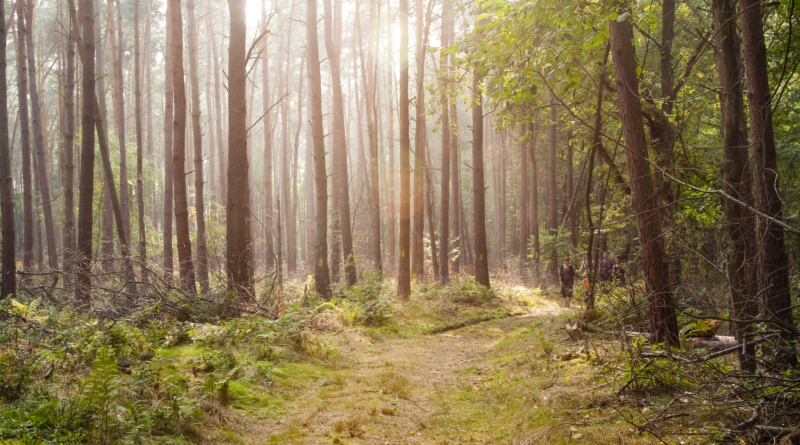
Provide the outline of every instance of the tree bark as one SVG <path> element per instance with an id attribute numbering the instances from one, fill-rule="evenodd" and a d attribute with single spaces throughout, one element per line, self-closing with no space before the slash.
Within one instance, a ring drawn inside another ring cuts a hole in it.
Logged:
<path id="1" fill-rule="evenodd" d="M 528 244 L 530 229 L 530 223 L 528 219 L 529 187 L 528 159 L 526 147 L 530 142 L 526 140 L 522 140 L 519 145 L 520 155 L 520 204 L 519 208 L 520 232 L 520 256 L 519 258 L 521 271 L 525 268 L 527 261 Z M 524 136 L 525 126 L 522 126 L 522 132 Z"/>
<path id="2" fill-rule="evenodd" d="M 75 53 L 76 29 L 70 21 L 68 28 L 66 59 L 66 72 L 64 90 L 64 119 L 65 125 L 63 158 L 65 162 L 64 169 L 64 183 L 63 188 L 64 198 L 63 259 L 63 266 L 66 273 L 67 288 L 72 289 L 74 278 L 76 243 L 74 199 L 75 158 L 74 153 L 75 125 L 75 84 L 76 78 Z"/>
<path id="3" fill-rule="evenodd" d="M 141 78 L 142 70 L 140 58 L 141 58 L 139 24 L 139 0 L 134 0 L 134 42 L 135 64 L 134 94 L 135 98 L 135 123 L 136 139 L 137 161 L 137 173 L 136 188 L 137 200 L 139 243 L 138 250 L 139 260 L 143 263 L 140 274 L 143 281 L 147 281 L 147 269 L 145 265 L 147 260 L 144 197 L 143 163 L 144 155 L 144 143 L 142 115 L 142 105 Z"/>
<path id="4" fill-rule="evenodd" d="M 227 158 L 225 154 L 223 140 L 223 105 L 221 92 L 222 82 L 220 78 L 220 66 L 221 62 L 218 55 L 217 45 L 217 41 L 214 30 L 213 20 L 211 14 L 207 14 L 206 19 L 207 33 L 211 42 L 211 46 L 214 66 L 214 99 L 215 117 L 214 121 L 217 137 L 217 157 L 219 160 L 219 176 L 211 179 L 213 181 L 217 181 L 219 185 L 218 189 L 222 204 L 227 205 L 228 192 L 227 171 Z M 208 0 L 208 6 L 211 10 L 211 2 Z"/>
<path id="5" fill-rule="evenodd" d="M 188 203 L 185 166 L 186 158 L 186 98 L 184 77 L 182 15 L 180 0 L 168 0 L 168 19 L 172 26 L 169 44 L 172 50 L 172 78 L 174 101 L 172 167 L 173 175 L 175 218 L 181 289 L 190 294 L 195 294 L 195 270 L 191 250 L 191 244 L 188 213 Z M 245 163 L 245 171 L 237 171 L 238 176 L 247 176 Z M 241 115 L 241 126 L 246 126 L 245 115 Z M 244 103 L 244 93 L 239 99 Z M 246 131 L 240 131 L 243 138 Z M 229 211 L 229 224 L 232 217 Z"/>
<path id="6" fill-rule="evenodd" d="M 548 155 L 549 167 L 548 196 L 549 194 L 549 233 L 551 237 L 556 237 L 558 233 L 557 186 L 556 152 L 557 140 L 557 110 L 555 97 L 551 93 L 549 121 L 549 151 Z M 558 263 L 556 244 L 555 239 L 553 239 L 550 255 L 550 261 L 547 268 L 549 276 L 551 280 L 557 279 Z"/>
<path id="7" fill-rule="evenodd" d="M 229 68 L 228 83 L 229 140 L 227 177 L 228 181 L 227 218 L 227 272 L 230 283 L 238 291 L 242 291 L 254 296 L 252 242 L 251 237 L 249 167 L 247 148 L 247 115 L 246 92 L 247 77 L 246 56 L 246 0 L 229 0 L 230 16 Z"/>
<path id="8" fill-rule="evenodd" d="M 443 51 L 440 51 L 440 72 L 442 143 L 440 213 L 440 252 L 439 256 L 440 262 L 440 268 L 439 277 L 442 284 L 449 282 L 449 262 L 450 240 L 449 234 L 450 180 L 451 128 L 449 112 L 450 95 L 449 90 L 449 80 L 450 68 L 448 62 L 448 58 Z M 441 34 L 442 48 L 449 46 L 453 38 L 452 34 L 453 26 L 453 5 L 451 0 L 443 0 Z"/>
<path id="9" fill-rule="evenodd" d="M 333 176 L 333 189 L 334 210 L 337 214 L 334 224 L 338 221 L 341 233 L 342 253 L 345 264 L 345 274 L 348 285 L 354 285 L 356 281 L 356 272 L 353 249 L 353 243 L 350 216 L 349 187 L 349 180 L 347 162 L 347 143 L 345 131 L 344 110 L 341 76 L 341 37 L 341 0 L 334 0 L 333 8 L 330 0 L 324 0 L 324 21 L 325 43 L 331 70 L 333 102 L 332 129 L 332 149 L 331 153 Z"/>
<path id="10" fill-rule="evenodd" d="M 399 12 L 401 37 L 400 42 L 400 75 L 399 108 L 400 130 L 400 219 L 398 281 L 398 295 L 405 300 L 410 298 L 411 288 L 410 281 L 411 277 L 410 262 L 410 231 L 411 227 L 410 212 L 410 147 L 409 124 L 409 100 L 408 96 L 409 70 L 408 53 L 409 49 L 408 38 L 408 0 L 399 0 Z"/>
<path id="11" fill-rule="evenodd" d="M 483 152 L 484 134 L 484 120 L 482 103 L 483 89 L 483 76 L 476 72 L 473 74 L 472 89 L 472 123 L 473 129 L 472 152 L 473 190 L 474 240 L 474 265 L 476 282 L 486 287 L 490 287 L 487 244 L 486 239 L 486 226 L 484 160 Z"/>
<path id="12" fill-rule="evenodd" d="M 387 102 L 388 106 L 388 128 L 387 152 L 389 167 L 387 197 L 388 195 L 388 257 L 389 269 L 394 271 L 397 263 L 397 216 L 395 212 L 395 175 L 394 134 L 394 111 L 395 103 L 393 95 L 394 89 L 393 84 L 394 75 L 394 70 L 392 46 L 392 38 L 388 38 L 387 47 L 388 64 L 387 77 L 389 87 L 387 89 L 388 98 Z M 393 15 L 390 11 L 387 26 L 391 28 Z"/>
<path id="13" fill-rule="evenodd" d="M 319 51 L 317 29 L 317 5 L 316 0 L 306 0 L 306 32 L 309 84 L 309 97 L 313 143 L 314 175 L 316 197 L 315 264 L 315 290 L 323 298 L 327 299 L 331 298 L 328 264 L 327 239 L 327 201 L 328 197 L 322 107 L 321 74 L 319 66 Z"/>
<path id="14" fill-rule="evenodd" d="M 164 208 L 163 215 L 164 223 L 163 230 L 164 250 L 163 267 L 167 282 L 171 284 L 174 278 L 173 226 L 174 192 L 173 169 L 173 150 L 174 136 L 173 132 L 174 106 L 173 65 L 173 49 L 171 43 L 173 31 L 171 21 L 168 17 L 165 24 L 166 28 L 165 63 L 165 102 L 164 125 Z"/>
<path id="15" fill-rule="evenodd" d="M 263 120 L 264 142 L 263 165 L 263 180 L 265 207 L 265 219 L 264 217 L 266 247 L 265 268 L 269 270 L 275 267 L 275 260 L 273 227 L 274 223 L 273 194 L 273 144 L 271 117 L 269 109 L 272 105 L 270 101 L 269 68 L 269 48 L 268 39 L 269 35 L 264 35 L 262 43 L 262 110 L 264 114 Z M 267 32 L 266 0 L 262 0 L 262 6 L 261 19 L 263 28 L 262 32 Z"/>
<path id="16" fill-rule="evenodd" d="M 94 121 L 96 113 L 95 92 L 95 65 L 94 54 L 95 50 L 94 15 L 93 0 L 78 0 L 78 7 L 77 16 L 79 17 L 82 36 L 78 46 L 82 62 L 81 135 L 80 175 L 79 182 L 79 208 L 77 234 L 78 261 L 75 297 L 82 309 L 87 309 L 91 301 L 91 283 L 92 240 L 95 142 Z M 75 14 L 74 0 L 69 0 L 73 26 L 75 26 L 78 19 Z"/>
<path id="17" fill-rule="evenodd" d="M 17 85 L 21 134 L 20 138 L 22 161 L 23 197 L 23 271 L 31 273 L 34 263 L 34 238 L 33 205 L 33 191 L 31 159 L 30 129 L 28 103 L 27 71 L 26 48 L 25 41 L 26 37 L 24 19 L 24 0 L 19 0 L 16 10 L 17 20 L 17 44 L 16 53 Z"/>
<path id="18" fill-rule="evenodd" d="M 36 61 L 33 42 L 33 13 L 34 5 L 31 0 L 25 9 L 26 23 L 26 41 L 28 65 L 29 89 L 31 108 L 32 126 L 34 138 L 34 145 L 38 171 L 37 176 L 42 203 L 42 207 L 45 221 L 45 234 L 47 243 L 48 261 L 49 269 L 58 270 L 58 257 L 56 244 L 49 176 L 46 167 L 47 163 L 44 148 L 44 132 L 40 108 L 36 71 Z"/>
<path id="19" fill-rule="evenodd" d="M 766 47 L 763 26 L 763 14 L 764 2 L 760 0 L 740 0 L 741 27 L 746 72 L 750 130 L 750 139 L 753 149 L 755 193 L 757 210 L 775 219 L 757 218 L 757 229 L 761 239 L 758 245 L 758 262 L 760 266 L 760 286 L 767 316 L 787 326 L 793 326 L 792 306 L 789 279 L 790 264 L 786 249 L 783 229 L 775 222 L 782 220 L 782 208 L 772 116 L 772 108 Z M 793 346 L 773 351 L 777 356 L 772 363 L 778 367 L 794 366 L 797 361 Z M 787 341 L 791 335 L 787 333 L 783 338 Z"/>
<path id="20" fill-rule="evenodd" d="M 413 195 L 413 220 L 411 250 L 411 273 L 418 281 L 422 281 L 424 272 L 424 200 L 423 196 L 425 163 L 424 124 L 424 66 L 425 46 L 423 42 L 423 0 L 415 0 L 416 25 L 416 75 L 415 128 L 414 172 Z"/>
<path id="21" fill-rule="evenodd" d="M 9 141 L 9 128 L 7 90 L 7 74 L 6 45 L 5 40 L 0 47 L 0 211 L 2 211 L 2 286 L 0 290 L 0 300 L 16 292 L 16 247 L 14 196 L 11 160 L 11 147 Z M 5 13 L 5 6 L 0 4 L 0 35 L 7 36 Z"/>
<path id="22" fill-rule="evenodd" d="M 453 233 L 451 242 L 458 251 L 452 262 L 452 268 L 455 273 L 459 273 L 461 265 L 465 256 L 465 251 L 461 247 L 463 243 L 461 227 L 460 209 L 461 191 L 459 154 L 460 146 L 457 124 L 457 113 L 454 113 L 454 108 L 451 106 L 449 114 L 455 117 L 454 121 L 455 126 L 452 127 L 451 140 L 451 165 L 452 191 L 450 212 L 452 216 L 452 220 L 451 225 Z"/>
<path id="23" fill-rule="evenodd" d="M 197 254 L 196 267 L 197 277 L 201 287 L 201 292 L 206 293 L 209 289 L 208 258 L 206 238 L 205 206 L 204 201 L 204 184 L 201 119 L 200 95 L 197 48 L 197 32 L 195 19 L 194 0 L 187 0 L 187 19 L 189 52 L 188 56 L 191 87 L 191 97 L 192 105 L 191 109 L 194 153 L 194 169 L 196 228 Z M 140 221 L 140 230 L 143 235 L 143 227 Z M 140 218 L 144 214 L 140 211 Z"/>
<path id="24" fill-rule="evenodd" d="M 528 124 L 532 140 L 530 146 L 531 153 L 530 154 L 532 174 L 531 185 L 532 185 L 531 198 L 531 231 L 533 235 L 533 257 L 536 277 L 539 278 L 540 250 L 538 200 L 538 166 L 537 162 L 538 142 L 539 120 L 537 112 L 534 117 L 534 121 Z"/>
<path id="25" fill-rule="evenodd" d="M 120 179 L 119 183 L 120 201 L 125 232 L 128 239 L 132 239 L 130 216 L 130 202 L 128 188 L 128 181 L 126 145 L 124 95 L 122 65 L 122 28 L 120 23 L 118 46 L 117 41 L 116 27 L 114 17 L 114 7 L 118 0 L 107 0 L 107 22 L 108 40 L 111 46 L 112 72 L 112 99 L 115 129 L 119 146 L 120 162 Z"/>
<path id="26" fill-rule="evenodd" d="M 663 241 L 657 198 L 654 194 L 653 182 L 649 165 L 646 141 L 643 125 L 633 42 L 633 28 L 629 17 L 621 21 L 614 19 L 610 21 L 611 46 L 615 69 L 620 115 L 626 147 L 626 156 L 632 193 L 632 203 L 637 222 L 644 273 L 648 289 L 648 300 L 650 308 L 650 338 L 652 343 L 664 343 L 668 346 L 679 346 L 677 320 L 670 282 L 669 267 Z M 620 15 L 624 12 L 629 6 L 617 0 L 615 4 Z"/>
<path id="27" fill-rule="evenodd" d="M 732 0 L 713 0 L 712 7 L 716 36 L 716 53 L 720 90 L 721 125 L 723 140 L 723 157 L 722 176 L 725 180 L 725 192 L 752 207 L 752 180 L 749 162 L 747 128 L 743 94 L 744 72 L 740 58 L 741 48 L 736 22 L 736 10 Z M 753 214 L 737 204 L 725 199 L 724 207 L 728 233 L 732 246 L 728 261 L 728 272 L 733 324 L 736 339 L 742 347 L 738 353 L 741 368 L 749 372 L 755 372 L 755 346 L 748 343 L 748 334 L 752 332 L 752 323 L 747 320 L 757 317 L 757 289 L 756 246 Z"/>

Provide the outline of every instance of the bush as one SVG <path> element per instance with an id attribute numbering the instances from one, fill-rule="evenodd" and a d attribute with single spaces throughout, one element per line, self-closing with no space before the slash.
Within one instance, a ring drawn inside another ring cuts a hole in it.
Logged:
<path id="1" fill-rule="evenodd" d="M 383 289 L 383 275 L 379 272 L 369 272 L 364 274 L 363 279 L 359 283 L 344 291 L 344 299 L 351 303 L 350 310 L 353 316 L 353 321 L 370 326 L 381 326 L 387 324 L 391 317 L 391 300 L 388 292 Z"/>
<path id="2" fill-rule="evenodd" d="M 442 294 L 450 297 L 454 302 L 475 305 L 491 304 L 496 303 L 497 297 L 493 289 L 484 287 L 483 285 L 476 283 L 475 278 L 470 275 L 461 279 L 451 281 L 446 287 L 441 290 Z"/>

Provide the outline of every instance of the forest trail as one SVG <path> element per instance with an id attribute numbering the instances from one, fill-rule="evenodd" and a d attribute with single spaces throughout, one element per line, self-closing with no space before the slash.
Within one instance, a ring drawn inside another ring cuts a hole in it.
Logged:
<path id="1" fill-rule="evenodd" d="M 481 399 L 496 397 L 494 383 L 498 381 L 498 367 L 494 352 L 510 335 L 538 325 L 563 326 L 557 319 L 577 314 L 577 309 L 560 308 L 555 302 L 547 300 L 523 314 L 484 322 L 442 333 L 401 338 L 370 339 L 359 334 L 358 330 L 347 333 L 340 352 L 351 359 L 350 365 L 332 377 L 319 379 L 314 387 L 287 404 L 288 412 L 273 421 L 268 420 L 272 443 L 328 444 L 333 443 L 376 444 L 426 444 L 497 443 L 498 435 L 515 434 L 513 425 L 494 424 L 492 413 L 481 407 Z M 509 401 L 496 400 L 499 409 Z M 512 443 L 512 437 L 506 436 L 504 443 Z"/>

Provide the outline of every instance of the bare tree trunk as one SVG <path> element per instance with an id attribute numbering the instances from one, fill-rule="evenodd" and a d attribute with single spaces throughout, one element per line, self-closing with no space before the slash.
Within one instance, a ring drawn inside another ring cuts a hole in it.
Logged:
<path id="1" fill-rule="evenodd" d="M 174 136 L 173 132 L 174 106 L 173 65 L 173 49 L 171 43 L 173 31 L 171 20 L 167 19 L 166 24 L 165 66 L 165 102 L 164 125 L 164 209 L 163 213 L 164 225 L 164 251 L 163 266 L 166 279 L 168 283 L 172 283 L 174 276 L 173 225 L 174 193 L 173 168 L 173 150 Z"/>
<path id="2" fill-rule="evenodd" d="M 134 93 L 135 97 L 135 123 L 136 139 L 137 161 L 137 177 L 136 186 L 138 215 L 139 247 L 138 249 L 139 259 L 143 264 L 140 274 L 143 281 L 147 281 L 147 269 L 145 265 L 147 260 L 145 219 L 144 202 L 143 167 L 144 150 L 142 113 L 141 86 L 141 60 L 139 24 L 139 0 L 134 0 L 134 23 L 135 81 Z"/>
<path id="3" fill-rule="evenodd" d="M 197 30 L 195 19 L 194 0 L 187 0 L 187 18 L 189 53 L 188 57 L 191 87 L 191 96 L 192 105 L 191 109 L 194 151 L 195 207 L 197 230 L 196 234 L 197 246 L 197 258 L 196 265 L 197 277 L 203 293 L 207 292 L 209 288 L 208 259 L 206 237 L 206 230 L 204 196 L 204 185 L 202 140 L 199 77 L 197 54 Z M 143 226 L 140 222 L 140 229 L 143 234 Z"/>
<path id="4" fill-rule="evenodd" d="M 219 187 L 218 189 L 222 204 L 226 206 L 228 196 L 227 189 L 228 185 L 227 178 L 227 158 L 223 146 L 223 104 L 221 91 L 222 82 L 220 78 L 220 66 L 221 62 L 218 55 L 217 44 L 217 39 L 214 30 L 212 15 L 208 14 L 206 18 L 207 34 L 211 42 L 211 47 L 213 56 L 214 70 L 214 82 L 215 126 L 217 137 L 217 156 L 219 160 L 219 176 L 211 179 L 213 181 L 218 181 Z M 208 0 L 208 6 L 211 10 L 211 5 L 210 0 Z"/>
<path id="5" fill-rule="evenodd" d="M 633 44 L 633 28 L 629 17 L 624 20 L 610 20 L 611 47 L 615 68 L 620 114 L 625 142 L 633 209 L 636 214 L 644 273 L 648 288 L 648 299 L 650 310 L 650 342 L 655 343 L 664 343 L 668 346 L 679 346 L 677 320 L 670 282 L 669 266 L 663 242 L 657 199 L 655 195 L 650 168 L 648 161 L 647 145 L 643 127 L 634 49 Z M 620 13 L 627 5 L 618 0 L 615 4 Z"/>
<path id="6" fill-rule="evenodd" d="M 271 118 L 269 109 L 272 105 L 270 101 L 269 68 L 269 48 L 268 39 L 269 35 L 264 35 L 262 43 L 263 47 L 262 60 L 262 109 L 264 114 L 263 121 L 264 140 L 263 171 L 263 181 L 265 205 L 265 216 L 264 220 L 265 230 L 266 249 L 265 268 L 269 270 L 275 267 L 274 239 L 273 234 L 273 178 L 273 142 Z M 267 31 L 266 1 L 262 0 L 261 17 L 263 32 Z"/>
<path id="7" fill-rule="evenodd" d="M 172 79 L 174 99 L 173 142 L 172 164 L 174 191 L 175 219 L 181 287 L 186 292 L 192 294 L 196 293 L 195 284 L 195 270 L 191 250 L 191 244 L 188 213 L 188 203 L 185 166 L 186 158 L 186 98 L 184 78 L 183 53 L 182 13 L 180 0 L 168 0 L 168 19 L 171 23 L 172 27 L 171 39 L 169 43 L 172 49 Z M 245 115 L 241 115 L 241 126 L 246 126 Z M 246 172 L 239 171 L 237 175 L 246 177 Z M 242 138 L 247 131 L 241 131 Z M 243 94 L 240 100 L 244 103 Z M 232 217 L 229 212 L 229 222 Z"/>
<path id="8" fill-rule="evenodd" d="M 409 11 L 408 0 L 400 0 L 398 13 L 400 20 L 401 39 L 400 46 L 400 85 L 399 108 L 400 130 L 400 225 L 399 250 L 398 295 L 404 299 L 410 298 L 411 288 L 410 283 L 411 275 L 409 254 L 411 245 L 410 232 L 411 227 L 410 200 L 410 147 L 409 124 L 409 99 L 408 95 L 409 73 L 408 53 L 409 49 L 408 36 L 408 15 Z"/>
<path id="9" fill-rule="evenodd" d="M 530 152 L 532 175 L 531 183 L 532 187 L 531 194 L 531 231 L 533 235 L 533 255 L 536 278 L 539 279 L 540 250 L 539 225 L 538 182 L 538 166 L 537 162 L 538 142 L 538 135 L 539 125 L 538 112 L 534 116 L 534 122 L 528 125 L 532 140 L 530 146 Z"/>
<path id="10" fill-rule="evenodd" d="M 347 143 L 345 131 L 344 107 L 340 73 L 341 69 L 340 59 L 341 55 L 341 33 L 342 23 L 341 0 L 334 0 L 333 9 L 330 0 L 324 0 L 324 21 L 325 43 L 332 76 L 333 109 L 332 134 L 333 139 L 331 152 L 333 176 L 333 188 L 334 210 L 337 214 L 334 225 L 338 222 L 341 233 L 343 256 L 345 260 L 345 274 L 348 285 L 354 285 L 356 281 L 356 271 L 354 257 L 350 212 L 347 157 Z"/>
<path id="11" fill-rule="evenodd" d="M 144 41 L 145 55 L 145 64 L 144 64 L 146 83 L 146 98 L 145 102 L 146 108 L 146 121 L 147 129 L 146 133 L 147 137 L 146 142 L 146 155 L 151 158 L 154 154 L 153 141 L 154 128 L 152 119 L 153 113 L 152 76 L 152 58 L 151 35 L 152 9 L 152 0 L 146 0 L 147 8 L 147 13 L 145 23 Z M 157 228 L 159 225 L 159 214 L 157 204 L 157 197 L 155 191 L 147 191 L 150 195 L 151 217 L 153 223 Z M 152 159 L 147 167 L 154 167 Z"/>
<path id="12" fill-rule="evenodd" d="M 557 135 L 557 111 L 555 98 L 551 93 L 549 120 L 550 118 L 549 135 L 549 152 L 548 157 L 549 165 L 548 180 L 549 208 L 549 234 L 554 237 L 558 235 L 557 182 L 556 157 Z M 550 280 L 557 280 L 558 260 L 555 240 L 553 240 L 550 255 L 550 261 L 548 267 L 548 275 Z"/>
<path id="13" fill-rule="evenodd" d="M 743 92 L 744 73 L 741 58 L 741 48 L 736 22 L 736 9 L 732 0 L 713 0 L 712 7 L 716 32 L 716 51 L 720 90 L 721 126 L 724 146 L 722 174 L 725 179 L 726 193 L 752 206 L 752 180 L 749 162 L 747 128 Z M 751 319 L 757 317 L 757 286 L 756 245 L 753 214 L 737 204 L 726 200 L 724 205 L 728 232 L 732 245 L 728 263 L 728 273 L 735 334 L 739 345 L 748 343 L 748 335 L 753 331 Z M 755 372 L 755 345 L 748 344 L 740 349 L 738 354 L 741 368 L 749 372 Z"/>
<path id="14" fill-rule="evenodd" d="M 475 232 L 474 241 L 474 247 L 475 257 L 474 261 L 476 282 L 486 287 L 490 287 L 486 234 L 485 185 L 483 147 L 484 139 L 483 130 L 484 120 L 482 103 L 483 87 L 483 76 L 473 73 L 472 92 L 472 118 L 473 134 L 472 149 L 474 228 Z"/>
<path id="15" fill-rule="evenodd" d="M 95 50 L 94 15 L 94 9 L 92 0 L 79 0 L 79 8 L 77 14 L 80 19 L 80 26 L 82 37 L 78 45 L 82 63 L 81 135 L 82 133 L 79 187 L 80 191 L 77 234 L 78 262 L 75 296 L 81 306 L 87 310 L 91 300 L 91 279 L 94 170 L 95 143 L 94 120 L 97 113 L 95 97 L 95 65 L 94 54 Z M 73 0 L 69 0 L 71 20 L 77 30 L 77 19 Z"/>
<path id="16" fill-rule="evenodd" d="M 457 126 L 453 126 L 451 136 L 451 157 L 452 195 L 450 212 L 452 216 L 452 221 L 451 226 L 453 231 L 452 242 L 459 250 L 452 263 L 452 268 L 455 273 L 459 273 L 461 264 L 463 262 L 465 251 L 460 247 L 463 241 L 461 238 L 462 233 L 461 228 L 460 207 L 459 205 L 461 197 L 460 168 L 459 158 L 460 144 L 457 130 Z M 455 124 L 457 124 L 457 113 L 453 112 L 452 106 L 449 114 L 455 118 Z"/>
<path id="17" fill-rule="evenodd" d="M 387 70 L 388 86 L 387 88 L 388 98 L 387 102 L 388 106 L 388 133 L 387 152 L 389 167 L 388 181 L 389 185 L 387 192 L 388 200 L 388 259 L 389 269 L 394 272 L 397 260 L 397 226 L 396 228 L 397 216 L 395 210 L 395 176 L 394 133 L 394 110 L 395 102 L 393 96 L 394 89 L 393 76 L 394 71 L 393 58 L 393 53 L 391 48 L 392 38 L 388 38 L 387 47 L 388 45 L 389 69 Z M 389 28 L 391 28 L 393 14 L 389 13 L 388 24 Z"/>
<path id="18" fill-rule="evenodd" d="M 108 40 L 111 46 L 112 70 L 112 100 L 116 132 L 119 145 L 120 161 L 120 180 L 119 184 L 120 200 L 125 232 L 130 240 L 131 238 L 130 207 L 128 187 L 127 156 L 126 152 L 125 117 L 122 64 L 122 30 L 120 24 L 119 37 L 119 47 L 117 47 L 117 39 L 114 15 L 114 6 L 117 0 L 107 0 L 107 22 Z"/>
<path id="19" fill-rule="evenodd" d="M 440 226 L 440 256 L 440 280 L 443 285 L 449 280 L 449 263 L 450 241 L 449 233 L 450 182 L 451 128 L 449 111 L 450 93 L 450 67 L 448 63 L 448 57 L 440 50 L 440 68 L 442 81 L 440 81 L 441 97 L 442 148 L 441 169 Z M 451 44 L 453 37 L 454 20 L 453 15 L 453 3 L 449 0 L 443 0 L 442 9 L 441 39 L 443 48 Z"/>
<path id="20" fill-rule="evenodd" d="M 236 289 L 254 295 L 252 241 L 251 237 L 249 164 L 247 152 L 247 117 L 246 90 L 247 79 L 246 54 L 246 0 L 229 0 L 230 17 L 229 72 L 228 78 L 229 144 L 228 154 L 229 158 L 227 175 L 229 196 L 227 202 L 227 267 L 228 279 Z"/>
<path id="21" fill-rule="evenodd" d="M 75 117 L 75 43 L 77 30 L 70 21 L 68 28 L 66 59 L 66 72 L 64 90 L 64 120 L 65 124 L 63 157 L 64 161 L 64 183 L 63 187 L 64 199 L 63 256 L 63 266 L 66 273 L 67 289 L 73 289 L 76 243 L 74 203 L 74 188 L 75 166 L 74 161 Z"/>
<path id="22" fill-rule="evenodd" d="M 435 281 L 441 281 L 439 275 L 440 269 L 435 232 L 434 191 L 433 176 L 430 167 L 425 170 L 425 183 L 426 187 L 425 192 L 425 203 L 428 223 L 430 244 L 431 248 L 431 262 Z M 430 152 L 426 139 L 426 162 L 428 166 L 432 165 L 431 161 Z"/>
<path id="23" fill-rule="evenodd" d="M 16 292 L 16 262 L 14 198 L 13 181 L 11 161 L 11 147 L 9 143 L 9 128 L 7 90 L 7 76 L 6 43 L 0 46 L 0 211 L 2 211 L 2 289 L 0 289 L 0 300 Z M 0 35 L 7 36 L 7 28 L 5 16 L 5 6 L 0 4 Z"/>
<path id="24" fill-rule="evenodd" d="M 754 177 L 757 209 L 772 219 L 757 218 L 757 227 L 761 240 L 759 244 L 758 261 L 760 265 L 760 285 L 766 313 L 769 317 L 786 326 L 794 326 L 789 278 L 790 264 L 786 249 L 783 229 L 775 222 L 782 220 L 783 203 L 781 198 L 772 117 L 772 108 L 766 45 L 763 27 L 764 2 L 760 0 L 740 0 L 739 4 L 747 84 L 747 94 L 749 110 L 750 138 L 753 147 Z M 795 366 L 797 359 L 793 346 L 771 351 L 778 356 L 773 361 L 777 367 Z M 788 341 L 792 334 L 786 333 L 783 338 Z"/>
<path id="25" fill-rule="evenodd" d="M 378 156 L 378 135 L 376 129 L 377 113 L 375 109 L 376 83 L 376 76 L 374 76 L 373 66 L 376 62 L 374 55 L 377 45 L 375 41 L 375 12 L 377 0 L 370 0 L 369 21 L 368 53 L 365 68 L 364 51 L 360 38 L 359 43 L 363 91 L 366 105 L 366 113 L 368 132 L 369 154 L 369 181 L 370 227 L 372 255 L 375 269 L 382 272 L 380 214 L 380 196 Z M 361 34 L 360 16 L 356 16 L 359 35 Z"/>
<path id="26" fill-rule="evenodd" d="M 23 197 L 24 242 L 23 247 L 23 271 L 31 273 L 34 263 L 34 228 L 33 205 L 33 190 L 31 162 L 30 128 L 29 121 L 28 100 L 26 47 L 25 42 L 26 37 L 24 21 L 24 0 L 19 0 L 16 10 L 17 18 L 17 46 L 16 51 L 17 85 L 21 133 L 20 139 L 22 159 Z"/>
<path id="27" fill-rule="evenodd" d="M 528 204 L 530 198 L 529 193 L 528 174 L 528 159 L 527 146 L 529 142 L 523 139 L 520 143 L 520 204 L 519 208 L 520 232 L 520 269 L 524 270 L 526 266 L 529 235 Z M 523 124 L 522 132 L 524 135 L 525 127 Z"/>
<path id="28" fill-rule="evenodd" d="M 424 124 L 424 67 L 425 45 L 423 41 L 423 0 L 415 0 L 416 20 L 416 73 L 415 134 L 414 170 L 413 196 L 414 200 L 413 209 L 413 219 L 411 247 L 411 274 L 419 281 L 423 281 L 424 271 L 424 246 L 423 242 L 424 228 L 424 200 L 423 196 L 425 163 Z"/>
<path id="29" fill-rule="evenodd" d="M 573 147 L 572 134 L 570 133 L 567 144 L 566 157 L 567 170 L 566 174 L 567 194 L 567 199 L 572 199 L 574 191 L 573 164 Z M 570 241 L 574 248 L 578 246 L 578 230 L 576 223 L 575 206 L 571 201 L 568 205 L 567 216 L 567 220 L 570 232 Z"/>
<path id="30" fill-rule="evenodd" d="M 317 5 L 316 0 L 306 0 L 306 32 L 309 84 L 309 99 L 313 142 L 314 176 L 316 197 L 315 264 L 315 290 L 323 298 L 327 299 L 331 298 L 328 264 L 327 239 L 327 201 L 328 197 L 322 107 L 321 75 L 319 65 L 319 53 L 317 29 Z"/>
<path id="31" fill-rule="evenodd" d="M 315 174 L 314 170 L 315 166 L 313 152 L 314 147 L 313 128 L 310 118 L 306 130 L 306 140 L 305 169 L 304 179 L 305 197 L 306 202 L 305 209 L 306 249 L 307 254 L 306 259 L 306 270 L 313 270 L 315 264 L 316 254 L 315 250 L 316 242 L 315 227 L 313 226 L 316 222 L 315 201 Z M 312 108 L 313 104 L 311 100 L 310 86 L 306 97 L 309 114 L 312 114 Z M 307 53 L 305 57 L 309 57 Z"/>
<path id="32" fill-rule="evenodd" d="M 58 257 L 56 244 L 49 176 L 46 167 L 46 158 L 44 150 L 44 132 L 41 115 L 36 72 L 36 59 L 34 54 L 33 35 L 33 13 L 34 5 L 32 1 L 25 7 L 26 25 L 26 41 L 28 64 L 29 90 L 31 105 L 32 126 L 34 137 L 34 143 L 38 172 L 37 176 L 42 201 L 42 205 L 45 222 L 45 232 L 47 244 L 48 260 L 48 266 L 54 270 L 58 270 Z"/>

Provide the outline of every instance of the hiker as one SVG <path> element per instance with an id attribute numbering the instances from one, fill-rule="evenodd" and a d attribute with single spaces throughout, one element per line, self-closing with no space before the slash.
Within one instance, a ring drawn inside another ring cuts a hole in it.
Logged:
<path id="1" fill-rule="evenodd" d="M 565 257 L 563 266 L 560 268 L 559 279 L 561 286 L 561 294 L 564 299 L 565 297 L 565 307 L 570 307 L 570 303 L 572 298 L 574 281 L 576 274 L 575 268 L 570 263 L 569 257 Z"/>
<path id="2" fill-rule="evenodd" d="M 600 263 L 600 271 L 599 282 L 610 282 L 612 279 L 612 270 L 614 266 L 614 262 L 610 260 L 608 251 L 603 253 L 603 258 Z"/>
<path id="3" fill-rule="evenodd" d="M 612 269 L 613 278 L 619 287 L 620 286 L 626 284 L 626 272 L 625 267 L 622 261 L 622 256 L 616 256 L 616 263 Z"/>

